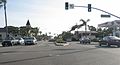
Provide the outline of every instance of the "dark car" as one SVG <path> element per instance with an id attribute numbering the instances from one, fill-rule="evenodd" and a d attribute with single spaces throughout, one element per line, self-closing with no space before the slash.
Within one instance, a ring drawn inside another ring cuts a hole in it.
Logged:
<path id="1" fill-rule="evenodd" d="M 16 38 L 11 37 L 7 37 L 6 39 L 2 41 L 2 45 L 3 47 L 7 46 L 11 46 L 16 45 L 18 44 L 18 40 L 14 39 Z"/>
<path id="2" fill-rule="evenodd" d="M 101 40 L 99 42 L 99 46 L 105 45 L 109 46 L 114 45 L 118 45 L 116 46 L 120 47 L 120 38 L 119 38 L 115 36 L 107 36 L 105 37 Z"/>
<path id="3" fill-rule="evenodd" d="M 91 42 L 92 41 L 88 38 L 81 38 L 80 41 L 80 43 L 84 44 L 88 44 L 86 43 L 90 44 Z"/>

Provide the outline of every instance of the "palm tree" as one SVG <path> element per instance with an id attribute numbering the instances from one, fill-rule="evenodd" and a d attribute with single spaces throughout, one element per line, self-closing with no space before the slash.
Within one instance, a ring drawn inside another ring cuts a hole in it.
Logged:
<path id="1" fill-rule="evenodd" d="M 0 7 L 3 6 L 4 6 L 4 10 L 5 20 L 6 27 L 5 25 L 6 29 L 6 38 L 8 36 L 8 32 L 7 21 L 7 17 L 6 10 L 6 6 L 7 0 L 0 0 Z"/>
<path id="2" fill-rule="evenodd" d="M 1 1 L 0 4 L 0 8 L 3 6 Z"/>

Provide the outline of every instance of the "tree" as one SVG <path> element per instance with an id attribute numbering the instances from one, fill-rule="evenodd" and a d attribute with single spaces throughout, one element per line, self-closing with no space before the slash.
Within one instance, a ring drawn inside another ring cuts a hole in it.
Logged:
<path id="1" fill-rule="evenodd" d="M 19 28 L 17 27 L 11 26 L 7 26 L 8 30 L 8 33 L 13 35 L 14 36 L 18 34 L 19 32 Z M 5 26 L 4 28 L 6 28 Z"/>
<path id="2" fill-rule="evenodd" d="M 21 26 L 20 29 L 20 35 L 23 36 L 27 36 L 28 31 L 27 30 L 26 26 Z"/>
<path id="3" fill-rule="evenodd" d="M 36 26 L 35 28 L 31 28 L 30 34 L 31 34 L 36 37 L 38 35 L 39 31 L 39 30 Z"/>
<path id="4" fill-rule="evenodd" d="M 88 25 L 89 30 L 92 31 L 96 31 L 96 28 L 94 26 L 90 26 Z"/>
<path id="5" fill-rule="evenodd" d="M 4 5 L 1 5 L 6 3 L 6 0 L 0 0 L 0 8 Z"/>
<path id="6" fill-rule="evenodd" d="M 42 34 L 42 31 L 39 31 L 40 35 Z"/>
<path id="7" fill-rule="evenodd" d="M 76 29 L 77 27 L 78 29 L 78 25 L 74 25 L 74 27 L 73 25 L 70 31 L 72 31 Z"/>
<path id="8" fill-rule="evenodd" d="M 68 39 L 72 38 L 73 34 L 72 33 L 63 31 L 61 35 L 64 41 L 65 40 L 66 41 Z"/>
<path id="9" fill-rule="evenodd" d="M 97 31 L 98 32 L 96 36 L 96 37 L 100 37 L 101 38 L 105 36 L 108 36 L 112 34 L 113 28 L 104 28 L 103 30 L 100 28 L 98 28 Z"/>
<path id="10" fill-rule="evenodd" d="M 0 4 L 0 8 L 3 6 L 1 1 Z"/>
<path id="11" fill-rule="evenodd" d="M 7 19 L 6 6 L 6 2 L 8 1 L 4 0 L 0 0 L 0 7 L 3 6 L 4 6 L 4 12 L 5 18 L 6 30 L 6 38 L 8 36 L 8 32 L 7 23 Z M 3 5 L 2 6 L 2 4 L 3 4 Z"/>
<path id="12" fill-rule="evenodd" d="M 27 26 L 23 26 L 21 27 L 20 28 L 20 35 L 23 36 L 28 36 L 32 35 L 33 36 L 37 36 L 38 32 L 39 34 L 39 29 L 37 27 L 33 28 L 32 27 L 30 28 L 25 27 Z"/>

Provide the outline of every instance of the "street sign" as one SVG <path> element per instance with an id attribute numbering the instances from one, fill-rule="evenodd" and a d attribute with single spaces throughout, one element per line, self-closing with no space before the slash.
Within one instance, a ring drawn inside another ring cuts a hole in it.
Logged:
<path id="1" fill-rule="evenodd" d="M 107 18 L 112 17 L 110 15 L 102 14 L 101 13 L 101 17 L 106 17 Z"/>
<path id="2" fill-rule="evenodd" d="M 74 9 L 74 4 L 70 4 L 70 9 Z"/>

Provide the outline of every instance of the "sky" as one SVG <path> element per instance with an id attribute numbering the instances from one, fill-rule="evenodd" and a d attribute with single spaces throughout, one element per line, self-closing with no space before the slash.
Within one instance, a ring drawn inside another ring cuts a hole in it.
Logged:
<path id="1" fill-rule="evenodd" d="M 81 19 L 85 19 L 84 20 L 90 19 L 90 21 L 86 24 L 91 25 L 97 27 L 98 25 L 99 24 L 110 21 L 118 20 L 118 18 L 112 16 L 109 18 L 101 18 L 100 15 L 102 14 L 106 14 L 106 13 L 96 10 L 92 9 L 92 11 L 90 12 L 87 11 L 87 8 L 84 8 L 76 7 L 73 9 L 65 10 L 65 2 L 70 2 L 68 3 L 73 4 L 77 6 L 87 6 L 88 4 L 92 4 L 92 7 L 95 7 L 106 11 L 116 15 L 119 16 L 120 16 L 120 10 L 119 5 L 120 7 L 119 0 L 7 0 L 7 11 L 8 25 L 11 26 L 18 26 L 16 27 L 24 26 L 26 25 L 28 18 L 32 27 L 38 27 L 42 33 L 47 33 L 51 32 L 53 34 L 59 34 L 63 32 L 61 31 L 66 31 L 70 30 L 73 25 L 79 24 L 83 23 L 79 20 Z M 4 27 L 5 26 L 4 17 L 4 13 L 3 8 L 0 8 L 0 27 Z M 84 31 L 84 27 L 83 27 L 78 30 L 80 31 Z"/>

